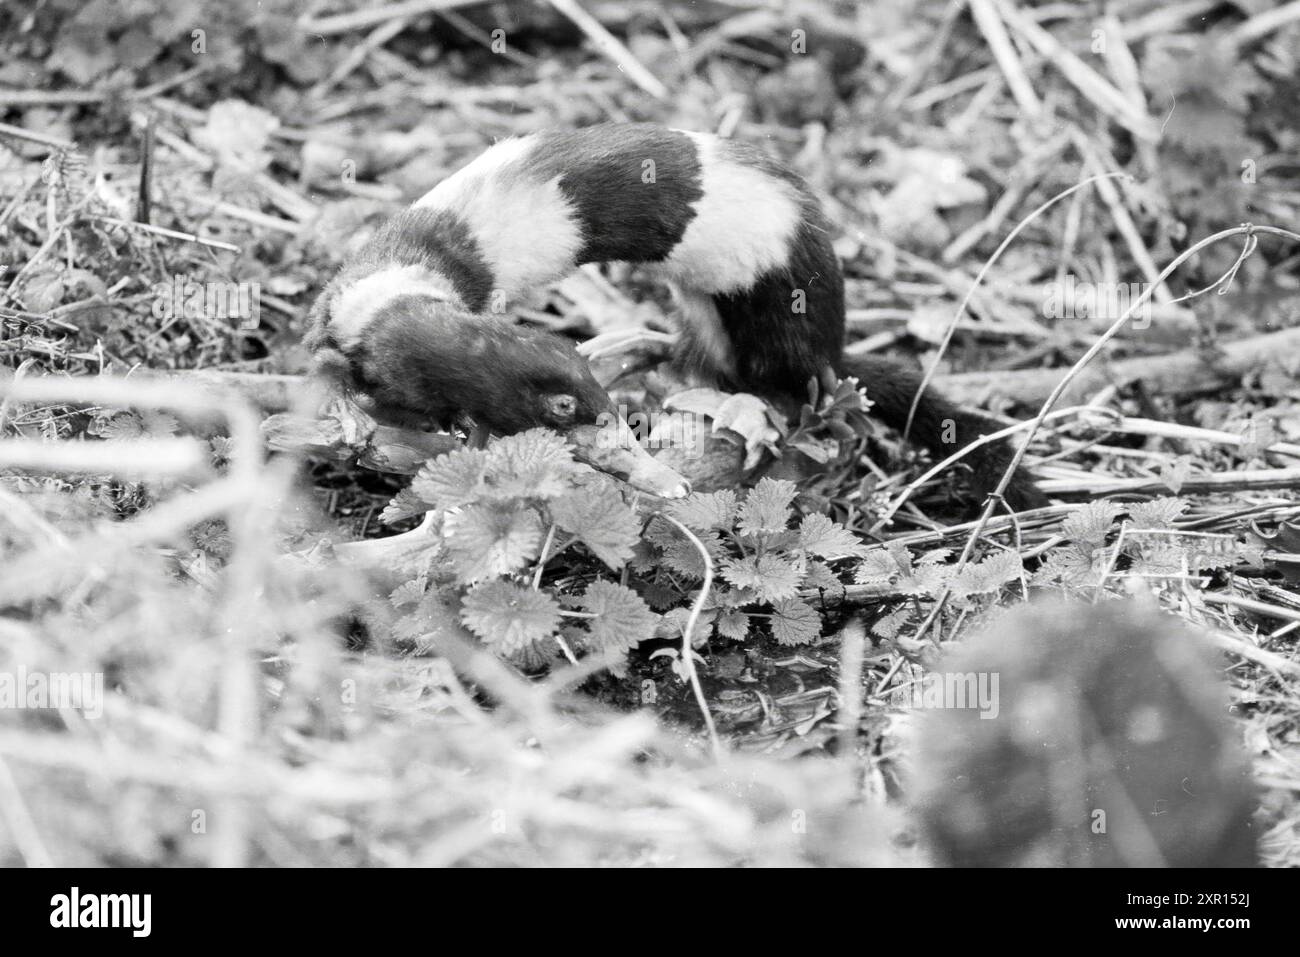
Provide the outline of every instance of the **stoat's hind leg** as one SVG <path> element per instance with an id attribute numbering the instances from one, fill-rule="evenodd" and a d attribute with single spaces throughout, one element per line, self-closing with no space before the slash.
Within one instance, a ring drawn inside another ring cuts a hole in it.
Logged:
<path id="1" fill-rule="evenodd" d="M 672 288 L 679 315 L 680 338 L 673 365 L 678 374 L 692 384 L 716 388 L 731 388 L 735 383 L 735 357 L 716 305 L 710 295 L 673 284 Z"/>

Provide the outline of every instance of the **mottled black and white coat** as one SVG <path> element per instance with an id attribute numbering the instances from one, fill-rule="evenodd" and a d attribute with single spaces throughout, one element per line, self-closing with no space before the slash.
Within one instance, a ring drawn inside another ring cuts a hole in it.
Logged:
<path id="1" fill-rule="evenodd" d="M 582 129 L 546 131 L 500 141 L 383 226 L 325 290 L 315 308 L 309 341 L 322 363 L 371 400 L 380 417 L 399 422 L 450 422 L 463 415 L 502 434 L 541 424 L 565 430 L 609 410 L 609 399 L 566 339 L 544 332 L 522 330 L 505 319 L 510 304 L 588 262 L 621 261 L 645 264 L 674 290 L 682 334 L 676 357 L 679 366 L 698 380 L 762 395 L 791 413 L 805 397 L 809 380 L 827 369 L 859 378 L 884 421 L 901 426 L 920 379 L 913 370 L 880 356 L 845 361 L 843 278 L 822 207 L 803 179 L 757 147 L 709 135 L 644 124 L 604 124 Z M 940 439 L 950 418 L 965 445 L 989 424 L 930 392 L 917 410 L 912 434 L 948 455 Z M 985 457 L 990 470 L 1005 460 L 1005 449 Z"/>

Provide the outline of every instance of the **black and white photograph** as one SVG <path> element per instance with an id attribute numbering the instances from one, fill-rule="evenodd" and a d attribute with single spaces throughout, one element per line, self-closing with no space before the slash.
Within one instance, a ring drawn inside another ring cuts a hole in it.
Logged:
<path id="1" fill-rule="evenodd" d="M 804 869 L 1114 871 L 1116 893 L 1052 904 L 1112 930 L 1248 931 L 1258 903 L 1226 870 L 1300 867 L 1300 1 L 1277 0 L 7 0 L 0 14 L 0 867 L 62 873 L 23 923 L 143 938 L 168 907 L 113 881 L 139 869 Z"/>

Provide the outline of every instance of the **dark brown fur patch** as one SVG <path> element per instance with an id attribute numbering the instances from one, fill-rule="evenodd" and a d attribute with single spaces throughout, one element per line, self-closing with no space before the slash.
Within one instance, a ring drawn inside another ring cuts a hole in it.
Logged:
<path id="1" fill-rule="evenodd" d="M 619 124 L 607 123 L 571 131 L 549 131 L 539 134 L 536 148 L 529 157 L 529 172 L 546 181 L 559 177 L 559 188 L 580 216 L 585 243 L 578 255 L 578 263 L 613 261 L 658 262 L 670 255 L 695 215 L 694 203 L 703 196 L 698 150 L 687 135 L 652 124 Z M 653 162 L 653 180 L 647 183 L 648 162 Z"/>

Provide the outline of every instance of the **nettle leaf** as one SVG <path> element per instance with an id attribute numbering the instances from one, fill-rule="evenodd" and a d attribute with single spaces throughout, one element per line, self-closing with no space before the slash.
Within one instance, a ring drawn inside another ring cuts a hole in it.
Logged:
<path id="1" fill-rule="evenodd" d="M 517 570 L 538 556 L 543 533 L 542 523 L 534 509 L 499 505 L 468 506 L 446 515 L 444 529 L 450 559 L 460 581 L 467 583 Z"/>
<path id="2" fill-rule="evenodd" d="M 677 605 L 683 598 L 682 591 L 666 582 L 652 580 L 641 583 L 640 592 L 650 606 L 657 610 L 666 610 Z"/>
<path id="3" fill-rule="evenodd" d="M 1023 563 L 1018 553 L 1014 551 L 1002 551 L 988 556 L 976 564 L 966 566 L 953 584 L 954 593 L 959 597 L 966 595 L 995 593 L 1003 586 L 1019 579 L 1023 573 Z"/>
<path id="4" fill-rule="evenodd" d="M 912 609 L 907 606 L 903 606 L 883 616 L 872 624 L 870 631 L 880 637 L 887 639 L 896 639 L 912 614 Z"/>
<path id="5" fill-rule="evenodd" d="M 787 599 L 774 602 L 770 626 L 774 638 L 782 645 L 790 645 L 805 644 L 821 636 L 821 620 L 817 611 L 805 601 L 798 599 Z"/>
<path id="6" fill-rule="evenodd" d="M 1067 585 L 1096 585 L 1100 581 L 1101 568 L 1097 557 L 1104 554 L 1104 549 L 1095 549 L 1088 545 L 1072 544 L 1053 549 L 1035 573 L 1031 581 L 1036 584 L 1053 583 L 1057 582 Z"/>
<path id="7" fill-rule="evenodd" d="M 418 603 L 424 598 L 426 586 L 424 582 L 418 579 L 413 579 L 405 582 L 392 591 L 389 596 L 390 603 L 396 608 Z"/>
<path id="8" fill-rule="evenodd" d="M 506 581 L 496 580 L 476 585 L 468 591 L 462 603 L 461 622 L 500 656 L 519 654 L 530 644 L 553 635 L 560 618 L 560 607 L 550 595 Z"/>
<path id="9" fill-rule="evenodd" d="M 792 506 L 797 490 L 795 484 L 787 480 L 776 480 L 765 477 L 751 490 L 739 509 L 739 527 L 742 533 L 749 535 L 767 534 L 784 531 L 787 527 L 792 513 Z"/>
<path id="10" fill-rule="evenodd" d="M 427 650 L 432 647 L 439 637 L 463 634 L 458 623 L 456 614 L 450 602 L 437 589 L 431 589 L 422 595 L 414 607 L 394 623 L 392 634 L 395 639 L 413 642 L 421 650 Z"/>
<path id="11" fill-rule="evenodd" d="M 1066 538 L 1072 541 L 1098 545 L 1104 542 L 1117 517 L 1124 510 L 1121 506 L 1109 500 L 1097 500 L 1086 503 L 1083 507 L 1069 515 L 1062 523 L 1061 534 Z"/>
<path id="12" fill-rule="evenodd" d="M 886 584 L 900 571 L 892 555 L 883 549 L 874 549 L 867 552 L 855 570 L 854 581 L 859 584 L 878 585 Z"/>
<path id="13" fill-rule="evenodd" d="M 956 581 L 955 566 L 944 564 L 926 563 L 917 565 L 910 573 L 900 576 L 897 583 L 898 589 L 906 593 L 920 595 L 937 595 L 943 588 Z"/>
<path id="14" fill-rule="evenodd" d="M 818 512 L 805 517 L 799 527 L 799 546 L 810 554 L 829 560 L 859 556 L 865 554 L 866 548 L 852 532 Z"/>
<path id="15" fill-rule="evenodd" d="M 696 580 L 703 579 L 705 568 L 703 559 L 695 545 L 683 535 L 681 530 L 657 517 L 649 526 L 645 536 L 662 551 L 662 563 L 677 574 Z M 696 535 L 716 565 L 726 554 L 725 548 L 718 532 L 714 531 L 697 531 Z"/>
<path id="16" fill-rule="evenodd" d="M 756 591 L 745 588 L 726 588 L 715 586 L 714 593 L 714 600 L 718 607 L 728 609 L 737 609 L 757 603 L 760 599 Z"/>
<path id="17" fill-rule="evenodd" d="M 576 536 L 598 558 L 612 569 L 619 570 L 632 557 L 634 547 L 639 540 L 640 520 L 624 501 L 622 494 L 608 483 L 592 483 L 580 489 L 566 494 L 548 503 L 551 517 L 560 528 Z"/>
<path id="18" fill-rule="evenodd" d="M 1173 528 L 1173 521 L 1186 510 L 1190 503 L 1185 499 L 1173 497 L 1162 497 L 1151 501 L 1128 504 L 1129 514 L 1134 527 L 1142 529 L 1166 529 Z"/>
<path id="19" fill-rule="evenodd" d="M 665 613 L 662 617 L 660 626 L 657 630 L 657 637 L 679 639 L 683 637 L 691 615 L 691 608 L 680 607 Z M 700 614 L 691 635 L 691 647 L 700 647 L 707 643 L 713 625 L 718 616 L 717 609 L 705 609 Z"/>
<path id="20" fill-rule="evenodd" d="M 486 451 L 487 483 L 489 495 L 494 498 L 530 498 L 551 499 L 568 492 L 577 476 L 590 473 L 590 469 L 575 462 L 564 439 L 549 429 L 535 428 L 513 435 L 494 439 Z"/>
<path id="21" fill-rule="evenodd" d="M 892 542 L 885 545 L 885 550 L 894 562 L 900 575 L 905 576 L 911 575 L 913 570 L 913 564 L 911 552 L 904 543 Z"/>
<path id="22" fill-rule="evenodd" d="M 89 431 L 107 440 L 137 439 L 144 435 L 146 431 L 144 423 L 140 417 L 132 412 L 118 412 L 104 419 L 92 422 Z"/>
<path id="23" fill-rule="evenodd" d="M 143 410 L 140 414 L 144 429 L 150 436 L 159 437 L 165 437 L 177 434 L 180 428 L 179 421 L 173 416 L 167 413 L 153 410 Z"/>
<path id="24" fill-rule="evenodd" d="M 399 491 L 381 513 L 380 518 L 381 523 L 388 525 L 404 519 L 421 515 L 431 510 L 435 506 L 417 494 L 409 487 Z"/>
<path id="25" fill-rule="evenodd" d="M 750 615 L 735 610 L 722 613 L 717 620 L 717 631 L 721 638 L 732 640 L 742 640 L 748 636 L 750 625 Z"/>
<path id="26" fill-rule="evenodd" d="M 928 551 L 917 557 L 916 564 L 921 565 L 942 563 L 947 561 L 953 555 L 953 550 L 949 548 L 940 548 Z"/>
<path id="27" fill-rule="evenodd" d="M 505 657 L 515 667 L 526 672 L 534 672 L 549 668 L 565 658 L 558 642 L 551 635 L 543 637 L 523 642 L 519 647 L 510 651 Z"/>
<path id="28" fill-rule="evenodd" d="M 735 520 L 738 506 L 736 491 L 728 489 L 709 493 L 694 493 L 682 500 L 670 502 L 668 510 L 669 514 L 692 530 L 705 531 L 716 529 L 730 529 Z"/>
<path id="29" fill-rule="evenodd" d="M 597 580 L 589 585 L 580 602 L 584 610 L 597 616 L 586 621 L 588 631 L 596 646 L 605 650 L 622 652 L 653 636 L 659 617 L 648 606 L 643 599 L 629 588 L 609 581 Z"/>
<path id="30" fill-rule="evenodd" d="M 1188 561 L 1187 549 L 1180 542 L 1158 542 L 1144 543 L 1134 551 L 1138 553 L 1132 563 L 1131 572 L 1139 575 L 1157 577 L 1163 576 L 1172 577 L 1181 575 L 1184 571 L 1193 572 L 1199 570 L 1191 567 Z"/>
<path id="31" fill-rule="evenodd" d="M 477 449 L 456 449 L 429 461 L 417 472 L 406 494 L 433 507 L 445 509 L 478 501 L 482 496 L 488 463 L 487 452 Z"/>
<path id="32" fill-rule="evenodd" d="M 842 588 L 841 584 L 837 576 L 831 568 L 823 562 L 817 561 L 809 561 L 803 584 L 805 588 L 828 590 Z"/>
<path id="33" fill-rule="evenodd" d="M 775 555 L 723 559 L 721 574 L 723 578 L 736 587 L 754 589 L 762 601 L 773 601 L 794 596 L 798 589 L 801 577 L 800 569 L 790 561 Z"/>

